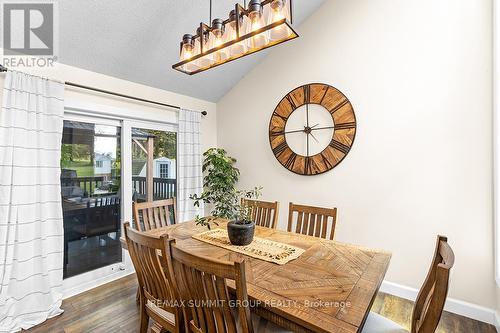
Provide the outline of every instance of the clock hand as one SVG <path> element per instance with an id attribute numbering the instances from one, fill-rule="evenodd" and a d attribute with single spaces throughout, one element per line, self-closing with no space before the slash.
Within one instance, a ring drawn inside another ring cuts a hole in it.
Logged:
<path id="1" fill-rule="evenodd" d="M 319 143 L 319 142 L 315 136 L 311 133 L 310 134 L 314 140 L 318 143 Z"/>
<path id="2" fill-rule="evenodd" d="M 293 133 L 304 132 L 304 130 L 302 129 L 300 130 L 293 130 L 285 132 L 278 132 L 278 134 L 288 134 Z"/>
<path id="3" fill-rule="evenodd" d="M 309 156 L 309 134 L 311 133 L 307 133 L 306 135 L 307 139 L 307 149 L 306 156 Z"/>
<path id="4" fill-rule="evenodd" d="M 332 129 L 336 126 L 331 126 L 327 127 L 313 128 L 310 129 L 313 130 L 319 130 L 328 129 Z"/>
<path id="5" fill-rule="evenodd" d="M 294 130 L 283 132 L 275 132 L 276 135 L 287 134 L 294 133 L 305 132 L 305 129 L 300 129 L 302 130 Z M 317 124 L 310 128 L 313 128 L 319 125 L 320 124 Z"/>
<path id="6" fill-rule="evenodd" d="M 309 127 L 309 104 L 306 104 L 306 126 Z"/>

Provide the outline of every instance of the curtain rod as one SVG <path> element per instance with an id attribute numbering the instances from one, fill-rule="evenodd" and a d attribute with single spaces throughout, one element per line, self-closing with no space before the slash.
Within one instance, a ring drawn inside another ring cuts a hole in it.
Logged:
<path id="1" fill-rule="evenodd" d="M 106 94 L 115 96 L 123 98 L 130 99 L 146 103 L 167 107 L 178 109 L 182 109 L 178 106 L 177 106 L 160 102 L 154 101 L 133 96 L 123 94 L 110 91 L 92 87 L 87 86 L 71 82 L 66 81 L 65 84 L 66 85 L 74 87 L 93 91 Z M 6 72 L 9 70 L 5 67 L 0 64 L 0 72 Z M 208 114 L 207 111 L 201 111 L 201 114 L 205 116 Z"/>

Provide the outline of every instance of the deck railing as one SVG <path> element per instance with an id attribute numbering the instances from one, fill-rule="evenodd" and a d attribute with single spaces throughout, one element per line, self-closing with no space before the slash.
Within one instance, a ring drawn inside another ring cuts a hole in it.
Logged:
<path id="1" fill-rule="evenodd" d="M 95 190 L 103 185 L 105 178 L 101 176 L 95 177 L 78 177 L 66 178 L 68 177 L 61 178 L 61 182 L 62 186 L 78 186 L 83 190 L 86 196 L 93 196 Z M 154 200 L 158 200 L 176 197 L 176 179 L 153 178 L 153 194 Z M 132 178 L 132 186 L 137 196 L 141 199 L 146 199 L 146 177 L 134 176 Z"/>
<path id="2" fill-rule="evenodd" d="M 103 185 L 104 177 L 100 176 L 95 177 L 91 176 L 86 177 L 61 177 L 61 186 L 77 186 L 81 188 L 84 192 L 86 196 L 92 195 L 95 189 Z"/>
<path id="3" fill-rule="evenodd" d="M 176 196 L 176 179 L 153 178 L 153 194 L 154 200 L 159 200 L 164 199 L 171 198 Z M 146 197 L 146 177 L 132 176 L 132 186 L 136 193 L 141 197 Z"/>

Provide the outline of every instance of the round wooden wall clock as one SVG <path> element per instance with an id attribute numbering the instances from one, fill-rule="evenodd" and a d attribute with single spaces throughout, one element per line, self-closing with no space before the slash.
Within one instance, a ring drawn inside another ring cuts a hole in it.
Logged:
<path id="1" fill-rule="evenodd" d="M 314 175 L 323 173 L 332 169 L 340 163 L 349 152 L 353 144 L 356 132 L 356 120 L 353 108 L 347 97 L 337 89 L 326 84 L 313 83 L 298 87 L 286 95 L 275 108 L 269 124 L 269 139 L 273 153 L 277 159 L 284 167 L 293 172 L 302 175 Z"/>

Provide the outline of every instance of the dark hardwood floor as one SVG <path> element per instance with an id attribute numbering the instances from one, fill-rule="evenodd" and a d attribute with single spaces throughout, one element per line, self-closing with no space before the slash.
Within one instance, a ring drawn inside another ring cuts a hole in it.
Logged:
<path id="1" fill-rule="evenodd" d="M 372 311 L 376 312 L 383 316 L 388 318 L 402 326 L 409 331 L 410 328 L 411 316 L 413 308 L 413 302 L 389 294 L 379 293 L 372 307 Z M 496 328 L 492 325 L 477 321 L 472 319 L 447 312 L 444 312 L 442 316 L 436 333 L 447 333 L 451 332 L 470 333 L 497 333 Z"/>
<path id="2" fill-rule="evenodd" d="M 139 318 L 138 307 L 135 302 L 137 283 L 135 275 L 129 276 L 64 300 L 62 306 L 65 311 L 62 315 L 51 319 L 25 332 L 40 333 L 83 333 L 96 332 L 137 333 L 139 326 Z M 372 310 L 398 323 L 408 329 L 410 321 L 413 302 L 380 292 L 373 305 Z M 444 312 L 437 333 L 449 332 L 472 333 L 496 333 L 494 326 L 450 313 Z"/>

